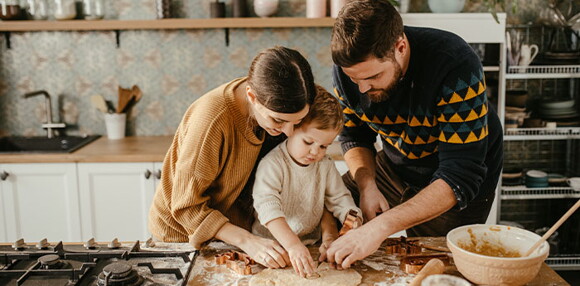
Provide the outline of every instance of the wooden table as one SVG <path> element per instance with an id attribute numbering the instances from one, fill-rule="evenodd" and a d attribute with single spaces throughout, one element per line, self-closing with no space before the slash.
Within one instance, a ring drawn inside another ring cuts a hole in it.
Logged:
<path id="1" fill-rule="evenodd" d="M 221 242 L 212 242 L 210 245 L 202 250 L 196 260 L 192 271 L 188 285 L 247 285 L 251 276 L 244 276 L 235 274 L 224 266 L 215 264 L 214 255 L 232 250 L 232 246 L 226 244 Z M 406 285 L 413 279 L 415 275 L 406 273 L 401 270 L 399 266 L 399 259 L 395 256 L 385 254 L 385 244 L 377 252 L 363 260 L 358 262 L 353 265 L 353 269 L 357 270 L 362 276 L 362 283 L 359 285 L 375 285 L 375 283 L 381 283 L 377 285 L 389 285 L 393 284 Z M 526 285 L 535 286 L 554 285 L 552 286 L 570 285 L 552 269 L 544 263 L 535 279 Z M 437 237 L 435 238 L 419 238 L 420 241 L 433 246 L 445 246 L 445 237 Z M 457 270 L 455 266 L 452 264 L 446 267 L 445 273 L 461 277 L 463 277 Z M 318 248 L 312 245 L 309 249 L 314 257 L 318 257 Z M 425 253 L 433 253 L 436 251 L 424 250 Z"/>

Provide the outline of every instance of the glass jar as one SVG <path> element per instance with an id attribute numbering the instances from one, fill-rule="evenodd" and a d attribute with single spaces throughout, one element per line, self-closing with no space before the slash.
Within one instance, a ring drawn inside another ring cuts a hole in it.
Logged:
<path id="1" fill-rule="evenodd" d="M 76 8 L 75 1 L 73 0 L 54 0 L 55 6 L 54 15 L 57 21 L 58 20 L 70 20 L 75 18 L 77 14 L 76 12 Z"/>
<path id="2" fill-rule="evenodd" d="M 104 18 L 104 9 L 105 9 L 103 0 L 83 0 L 83 11 L 84 19 L 89 20 L 99 20 Z"/>
<path id="3" fill-rule="evenodd" d="M 47 0 L 28 0 L 27 3 L 28 4 L 27 11 L 28 9 L 29 18 L 35 20 L 46 20 L 48 17 L 48 5 Z"/>
<path id="4" fill-rule="evenodd" d="M 3 20 L 21 20 L 25 19 L 25 14 L 18 0 L 0 0 L 0 19 Z"/>

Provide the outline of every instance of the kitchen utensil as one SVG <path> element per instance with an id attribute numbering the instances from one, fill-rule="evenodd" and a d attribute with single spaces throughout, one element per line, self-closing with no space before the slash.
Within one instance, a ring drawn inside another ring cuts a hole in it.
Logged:
<path id="1" fill-rule="evenodd" d="M 549 254 L 549 244 L 545 242 L 528 257 L 501 257 L 478 254 L 462 248 L 474 241 L 479 245 L 493 245 L 511 251 L 523 253 L 541 237 L 530 231 L 511 226 L 495 225 L 473 224 L 459 227 L 452 230 L 447 234 L 447 244 L 452 253 L 455 264 L 459 272 L 473 283 L 479 285 L 523 285 L 534 279 L 540 270 L 543 262 Z"/>
<path id="2" fill-rule="evenodd" d="M 105 5 L 104 0 L 83 0 L 83 15 L 85 20 L 99 20 L 104 18 L 104 13 Z"/>
<path id="3" fill-rule="evenodd" d="M 106 128 L 108 139 L 113 140 L 121 139 L 125 137 L 126 115 L 125 113 L 105 113 L 104 116 Z"/>
<path id="4" fill-rule="evenodd" d="M 116 110 L 112 101 L 110 100 L 106 100 L 107 109 L 109 113 L 115 113 Z"/>
<path id="5" fill-rule="evenodd" d="M 412 286 L 419 286 L 423 280 L 424 279 L 428 276 L 435 274 L 441 274 L 445 271 L 445 267 L 444 262 L 436 258 L 435 258 L 428 261 L 411 282 L 409 285 Z"/>
<path id="6" fill-rule="evenodd" d="M 118 102 L 116 112 L 118 113 L 122 113 L 122 112 L 129 101 L 132 95 L 132 89 L 124 89 L 121 87 L 119 87 L 118 90 Z"/>
<path id="7" fill-rule="evenodd" d="M 546 243 L 546 240 L 565 222 L 580 206 L 580 200 L 578 200 L 553 226 L 541 237 L 541 239 L 536 242 L 522 257 L 526 257 L 533 253 L 541 244 Z"/>
<path id="8" fill-rule="evenodd" d="M 92 96 L 91 97 L 91 101 L 92 105 L 102 112 L 105 113 L 109 112 L 108 111 L 108 108 L 105 99 L 100 95 L 94 95 Z"/>
<path id="9" fill-rule="evenodd" d="M 520 49 L 520 55 L 519 66 L 525 67 L 524 68 L 520 69 L 520 72 L 526 72 L 525 68 L 526 67 L 529 66 L 536 56 L 537 56 L 539 49 L 537 45 L 533 44 L 527 45 L 529 44 L 522 44 L 521 48 Z"/>
<path id="10" fill-rule="evenodd" d="M 54 0 L 54 15 L 57 21 L 58 20 L 69 20 L 74 19 L 77 15 L 76 5 L 74 0 Z"/>
<path id="11" fill-rule="evenodd" d="M 30 18 L 36 20 L 46 20 L 48 17 L 48 5 L 47 0 L 27 0 L 28 8 L 27 8 Z"/>
<path id="12" fill-rule="evenodd" d="M 400 264 L 400 269 L 406 273 L 413 274 L 417 274 L 429 261 L 434 259 L 438 259 L 446 265 L 450 264 L 449 263 L 449 255 L 442 253 L 436 253 L 432 254 L 414 255 L 409 255 L 402 258 Z"/>
<path id="13" fill-rule="evenodd" d="M 0 19 L 3 20 L 23 20 L 25 15 L 24 11 L 20 4 L 17 0 L 1 0 L 0 3 Z"/>
<path id="14" fill-rule="evenodd" d="M 136 103 L 140 100 L 142 96 L 142 92 L 141 91 L 137 85 L 135 85 L 132 87 L 132 91 L 135 97 L 135 103 Z"/>
<path id="15" fill-rule="evenodd" d="M 580 191 L 580 177 L 571 177 L 573 178 L 568 178 L 566 181 L 570 187 L 574 189 L 576 191 Z"/>
<path id="16" fill-rule="evenodd" d="M 254 3 L 254 11 L 258 17 L 269 17 L 273 15 L 278 11 L 279 1 L 280 0 L 255 0 Z"/>

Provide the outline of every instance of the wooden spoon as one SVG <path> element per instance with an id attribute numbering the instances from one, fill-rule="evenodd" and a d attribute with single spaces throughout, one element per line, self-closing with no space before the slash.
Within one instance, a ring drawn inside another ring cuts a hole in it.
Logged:
<path id="1" fill-rule="evenodd" d="M 552 227 L 542 236 L 540 240 L 535 243 L 523 256 L 523 257 L 527 257 L 528 256 L 532 253 L 544 242 L 570 217 L 580 206 L 580 200 L 579 200 L 552 226 Z"/>
<path id="2" fill-rule="evenodd" d="M 91 97 L 91 101 L 92 105 L 102 112 L 106 114 L 108 110 L 106 102 L 104 98 L 100 95 L 94 95 L 92 96 Z"/>

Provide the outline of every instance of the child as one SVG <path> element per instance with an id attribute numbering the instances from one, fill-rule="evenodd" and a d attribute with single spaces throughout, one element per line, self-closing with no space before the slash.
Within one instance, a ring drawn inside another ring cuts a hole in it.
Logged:
<path id="1" fill-rule="evenodd" d="M 356 206 L 350 193 L 343 183 L 342 179 L 330 157 L 326 155 L 326 150 L 343 127 L 343 116 L 339 101 L 320 86 L 308 113 L 289 138 L 271 151 L 263 158 L 258 167 L 253 191 L 254 205 L 257 218 L 252 227 L 253 234 L 276 239 L 285 249 L 296 272 L 301 276 L 315 272 L 316 265 L 305 245 L 312 244 L 322 237 L 321 258 L 325 257 L 326 247 L 339 236 L 334 218 L 343 222 L 350 209 L 356 210 L 362 223 L 361 211 Z"/>

